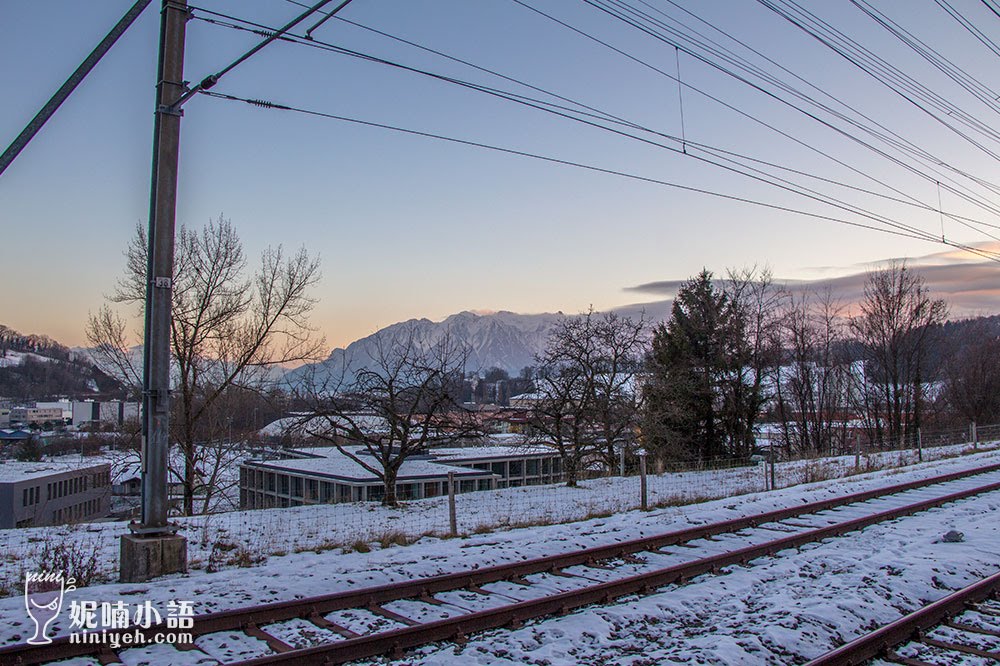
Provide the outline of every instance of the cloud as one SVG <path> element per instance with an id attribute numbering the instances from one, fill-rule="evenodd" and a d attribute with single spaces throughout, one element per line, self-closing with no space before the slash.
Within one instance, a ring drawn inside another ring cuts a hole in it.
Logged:
<path id="1" fill-rule="evenodd" d="M 923 277 L 932 297 L 944 299 L 949 305 L 951 318 L 959 318 L 1000 313 L 1000 264 L 994 262 L 970 261 L 967 253 L 946 252 L 915 259 L 907 262 L 908 266 Z M 775 282 L 786 286 L 793 294 L 803 294 L 830 291 L 848 307 L 858 303 L 863 299 L 868 270 L 836 277 L 807 280 L 784 280 L 776 277 Z M 672 299 L 685 280 L 665 280 L 646 283 L 626 288 L 625 291 L 655 295 Z M 877 269 L 880 265 L 871 265 L 868 269 Z M 995 248 L 1000 250 L 1000 244 L 994 243 Z"/>

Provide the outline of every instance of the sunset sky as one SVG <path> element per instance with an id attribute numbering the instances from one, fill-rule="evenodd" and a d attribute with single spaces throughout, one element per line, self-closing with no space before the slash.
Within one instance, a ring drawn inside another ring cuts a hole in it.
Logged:
<path id="1" fill-rule="evenodd" d="M 487 144 L 640 176 L 642 180 L 342 121 L 197 96 L 186 105 L 182 133 L 178 222 L 195 227 L 221 215 L 233 220 L 252 258 L 269 245 L 304 246 L 321 257 L 323 274 L 314 321 L 334 347 L 411 316 L 438 319 L 463 309 L 575 312 L 659 299 L 698 270 L 767 264 L 780 280 L 830 280 L 850 294 L 866 271 L 889 258 L 907 258 L 959 315 L 1000 312 L 998 263 L 941 245 L 654 183 L 659 180 L 885 229 L 883 222 L 829 206 L 699 161 L 698 147 L 659 137 L 668 150 L 419 74 L 299 44 L 275 43 L 222 79 L 215 91 Z M 923 84 L 965 108 L 986 127 L 963 139 L 773 12 L 750 1 L 633 3 L 666 23 L 675 19 L 829 105 L 844 102 L 957 170 L 918 165 L 915 172 L 860 145 L 838 120 L 817 111 L 825 125 L 587 4 L 542 0 L 356 0 L 314 34 L 318 40 L 440 74 L 536 97 L 544 94 L 365 29 L 390 33 L 671 136 L 743 154 L 790 168 L 781 176 L 841 198 L 867 212 L 955 242 L 1000 252 L 1000 179 L 997 110 L 973 98 L 849 2 L 809 3 L 810 9 Z M 150 7 L 0 179 L 0 323 L 24 332 L 45 333 L 69 345 L 82 345 L 87 314 L 98 309 L 124 267 L 122 252 L 136 225 L 147 220 L 159 1 Z M 131 4 L 133 0 L 4 0 L 0 5 L 0 149 L 6 146 Z M 997 56 L 931 1 L 872 3 L 989 90 L 1000 90 Z M 261 37 L 195 19 L 189 22 L 185 77 L 195 82 L 219 70 Z M 270 26 L 285 23 L 302 8 L 280 0 L 204 0 L 191 4 Z M 988 37 L 1000 44 L 1000 20 L 978 1 L 952 0 Z M 525 7 L 544 12 L 627 53 L 622 55 Z M 959 199 L 948 185 L 982 199 L 978 206 Z M 705 92 L 683 89 L 648 64 Z M 751 120 L 767 121 L 796 142 Z M 887 198 L 921 201 L 929 210 Z M 886 196 L 846 189 L 832 180 Z"/>

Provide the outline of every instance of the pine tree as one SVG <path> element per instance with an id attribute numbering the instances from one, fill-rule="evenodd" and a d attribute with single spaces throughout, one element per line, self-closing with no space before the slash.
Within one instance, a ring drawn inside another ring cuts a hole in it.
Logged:
<path id="1" fill-rule="evenodd" d="M 683 284 L 674 301 L 670 319 L 654 331 L 650 358 L 644 429 L 646 446 L 665 460 L 694 458 L 705 461 L 722 457 L 726 454 L 721 395 L 734 343 L 732 313 L 728 296 L 713 285 L 711 272 L 705 269 L 695 277 Z"/>

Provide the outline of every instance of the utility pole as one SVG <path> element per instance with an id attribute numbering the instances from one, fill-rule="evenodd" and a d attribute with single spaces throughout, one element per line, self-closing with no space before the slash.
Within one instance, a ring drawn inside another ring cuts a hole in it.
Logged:
<path id="1" fill-rule="evenodd" d="M 181 111 L 177 105 L 186 90 L 183 78 L 183 66 L 186 23 L 190 15 L 186 0 L 162 0 L 154 131 L 149 227 L 143 363 L 143 394 L 142 507 L 141 522 L 130 524 L 131 533 L 121 536 L 120 578 L 122 582 L 141 582 L 160 575 L 187 570 L 187 542 L 167 520 L 168 496 L 169 417 L 171 304 Z"/>

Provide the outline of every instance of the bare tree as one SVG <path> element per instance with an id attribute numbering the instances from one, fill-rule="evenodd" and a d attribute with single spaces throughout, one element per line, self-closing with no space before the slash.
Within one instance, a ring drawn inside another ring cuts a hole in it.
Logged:
<path id="1" fill-rule="evenodd" d="M 309 293 L 320 278 L 318 259 L 311 257 L 304 248 L 287 256 L 281 246 L 265 249 L 255 270 L 250 274 L 238 233 L 230 221 L 221 217 L 198 230 L 181 227 L 176 244 L 172 286 L 171 350 L 174 391 L 171 440 L 179 445 L 183 461 L 178 472 L 184 486 L 183 511 L 193 514 L 195 492 L 202 489 L 209 496 L 216 491 L 212 484 L 226 456 L 218 456 L 202 443 L 220 441 L 218 406 L 230 389 L 261 390 L 268 382 L 274 366 L 312 360 L 324 349 L 324 341 L 315 337 L 308 318 L 316 302 Z M 128 349 L 127 321 L 108 306 L 89 318 L 87 333 L 102 368 L 135 385 L 141 375 Z M 147 247 L 145 230 L 139 225 L 126 251 L 126 271 L 109 301 L 136 307 L 140 316 L 145 302 Z"/>
<path id="2" fill-rule="evenodd" d="M 782 427 L 783 439 L 789 453 L 831 454 L 843 449 L 846 441 L 846 425 L 851 365 L 844 352 L 845 344 L 843 306 L 833 298 L 830 289 L 822 293 L 807 295 L 790 301 L 782 319 L 781 339 L 786 350 L 785 364 L 776 384 L 776 408 Z"/>
<path id="3" fill-rule="evenodd" d="M 771 398 L 768 389 L 779 368 L 781 350 L 779 341 L 780 315 L 788 296 L 787 292 L 775 285 L 770 269 L 752 267 L 739 270 L 729 270 L 723 290 L 728 297 L 730 322 L 727 359 L 729 367 L 722 384 L 723 404 L 721 421 L 729 446 L 729 453 L 738 458 L 749 458 L 756 445 L 756 425 L 765 405 Z"/>
<path id="4" fill-rule="evenodd" d="M 307 380 L 304 385 L 305 394 L 313 405 L 314 415 L 307 417 L 304 428 L 309 435 L 330 442 L 345 456 L 382 481 L 383 485 L 382 505 L 398 506 L 397 479 L 404 462 L 433 445 L 442 445 L 481 436 L 481 432 L 472 414 L 461 405 L 460 396 L 469 349 L 447 336 L 433 343 L 417 339 L 412 328 L 392 336 L 378 338 L 368 363 L 355 371 L 345 365 L 333 384 L 328 381 L 321 384 Z"/>
<path id="5" fill-rule="evenodd" d="M 851 331 L 862 345 L 865 363 L 863 385 L 858 393 L 871 440 L 884 445 L 895 445 L 908 436 L 914 435 L 921 424 L 921 414 L 924 401 L 923 384 L 926 380 L 926 357 L 932 328 L 943 322 L 948 313 L 944 300 L 931 298 L 923 278 L 911 270 L 902 262 L 893 262 L 887 269 L 869 273 L 859 314 L 851 319 Z"/>
<path id="6" fill-rule="evenodd" d="M 536 358 L 535 384 L 536 390 L 529 417 L 529 423 L 533 435 L 552 445 L 559 453 L 567 486 L 575 487 L 588 457 L 594 453 L 594 438 L 589 419 L 594 391 L 593 374 L 578 360 L 582 357 L 588 360 L 593 356 L 594 343 L 589 318 L 583 321 L 573 318 L 566 318 L 559 322 L 550 334 L 545 348 Z"/>
<path id="7" fill-rule="evenodd" d="M 970 329 L 960 341 L 953 341 L 948 359 L 944 365 L 944 396 L 951 408 L 966 420 L 981 425 L 1000 421 L 1000 341 L 995 328 L 982 321 L 970 324 Z"/>
<path id="8" fill-rule="evenodd" d="M 567 484 L 575 486 L 586 460 L 597 457 L 609 470 L 616 466 L 619 453 L 634 447 L 640 412 L 640 397 L 636 379 L 645 351 L 645 320 L 641 317 L 637 320 L 611 313 L 597 314 L 591 310 L 577 317 L 569 317 L 559 322 L 548 338 L 545 350 L 537 357 L 538 367 L 535 381 L 537 396 L 531 416 L 532 428 L 559 451 Z"/>

